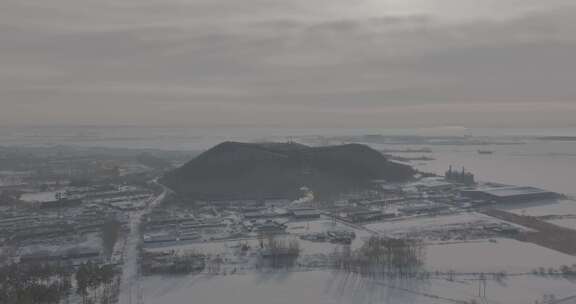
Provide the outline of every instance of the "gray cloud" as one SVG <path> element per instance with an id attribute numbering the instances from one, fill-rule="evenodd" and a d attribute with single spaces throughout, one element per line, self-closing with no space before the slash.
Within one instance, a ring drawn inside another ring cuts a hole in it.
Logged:
<path id="1" fill-rule="evenodd" d="M 444 124 L 523 126 L 535 124 L 553 126 L 570 124 L 576 111 L 576 88 L 570 81 L 576 78 L 576 35 L 576 9 L 567 1 L 483 1 L 479 0 L 443 1 L 355 1 L 325 0 L 312 3 L 308 1 L 250 0 L 242 1 L 220 0 L 115 0 L 51 0 L 3 0 L 0 4 L 0 121 L 4 124 L 182 124 L 200 125 L 259 124 L 325 126 L 343 125 L 360 126 L 422 126 Z"/>

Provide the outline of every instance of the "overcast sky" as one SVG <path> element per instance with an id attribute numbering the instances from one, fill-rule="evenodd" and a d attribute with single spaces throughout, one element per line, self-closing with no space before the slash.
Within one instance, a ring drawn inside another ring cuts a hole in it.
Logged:
<path id="1" fill-rule="evenodd" d="M 549 127 L 576 126 L 576 4 L 574 0 L 0 0 L 0 125 L 106 125 L 203 126 L 234 125 L 303 127 L 413 127 L 459 125 L 470 127 Z"/>

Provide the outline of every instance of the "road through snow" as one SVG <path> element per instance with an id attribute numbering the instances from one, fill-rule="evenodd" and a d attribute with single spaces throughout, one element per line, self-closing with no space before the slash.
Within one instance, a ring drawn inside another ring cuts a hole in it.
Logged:
<path id="1" fill-rule="evenodd" d="M 142 303 L 141 293 L 139 281 L 139 250 L 142 238 L 140 228 L 143 217 L 164 200 L 170 190 L 154 181 L 155 183 L 163 188 L 163 192 L 149 203 L 145 209 L 134 212 L 130 214 L 130 231 L 127 237 L 124 252 L 124 262 L 122 270 L 121 288 L 120 289 L 119 304 L 129 304 Z"/>

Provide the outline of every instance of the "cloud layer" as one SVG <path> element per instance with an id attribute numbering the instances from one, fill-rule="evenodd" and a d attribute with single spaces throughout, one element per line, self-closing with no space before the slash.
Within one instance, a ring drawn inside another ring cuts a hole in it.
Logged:
<path id="1" fill-rule="evenodd" d="M 0 8 L 0 124 L 82 124 L 191 125 L 363 126 L 398 127 L 446 125 L 487 126 L 564 126 L 572 124 L 576 109 L 576 59 L 576 7 L 570 1 L 496 0 L 403 0 L 387 1 L 365 0 L 348 1 L 212 0 L 2 0 Z"/>

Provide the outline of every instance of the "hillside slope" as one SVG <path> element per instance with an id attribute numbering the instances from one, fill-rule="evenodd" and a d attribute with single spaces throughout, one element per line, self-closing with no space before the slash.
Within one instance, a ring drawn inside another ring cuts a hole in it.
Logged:
<path id="1" fill-rule="evenodd" d="M 183 166 L 167 174 L 163 179 L 164 183 L 180 194 L 197 199 L 227 199 L 281 197 L 295 197 L 299 195 L 301 186 L 307 186 L 320 195 L 327 195 L 365 186 L 373 179 L 385 179 L 391 181 L 400 181 L 410 178 L 415 171 L 409 166 L 388 161 L 382 154 L 365 145 L 353 144 L 315 148 L 297 144 L 266 143 L 262 144 L 224 142 L 203 153 Z"/>

